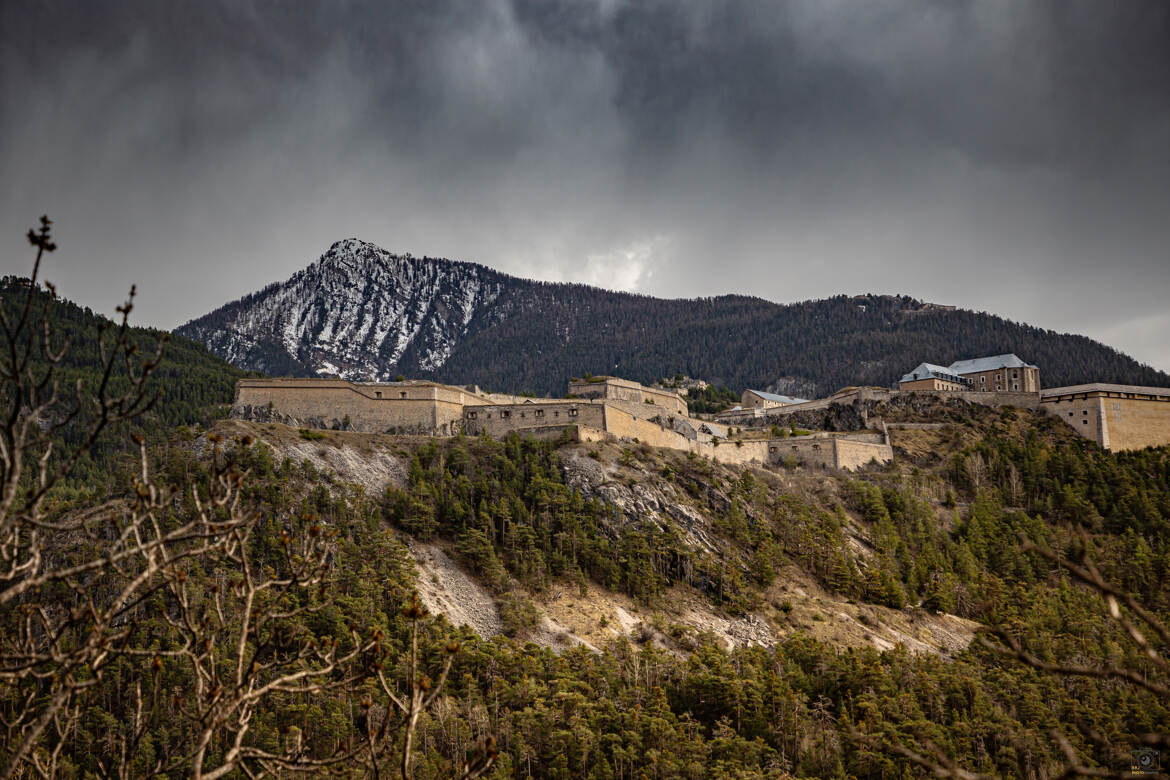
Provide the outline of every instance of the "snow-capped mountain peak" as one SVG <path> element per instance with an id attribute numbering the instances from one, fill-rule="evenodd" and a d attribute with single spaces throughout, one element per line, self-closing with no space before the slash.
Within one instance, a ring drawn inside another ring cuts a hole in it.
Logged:
<path id="1" fill-rule="evenodd" d="M 227 305 L 178 329 L 180 333 L 198 339 L 236 365 L 273 373 L 310 373 L 359 380 L 383 380 L 393 378 L 404 355 L 411 351 L 411 364 L 429 372 L 441 367 L 476 315 L 497 298 L 509 278 L 478 265 L 392 254 L 373 244 L 353 237 L 336 242 L 316 261 L 287 280 Z"/>

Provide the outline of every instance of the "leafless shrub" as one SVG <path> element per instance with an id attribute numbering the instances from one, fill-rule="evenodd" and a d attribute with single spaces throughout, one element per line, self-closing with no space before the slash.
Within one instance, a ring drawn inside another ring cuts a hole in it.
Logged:
<path id="1" fill-rule="evenodd" d="M 176 487 L 160 485 L 152 475 L 145 441 L 137 438 L 139 470 L 129 495 L 68 512 L 45 508 L 54 489 L 73 472 L 82 456 L 113 425 L 139 417 L 156 402 L 146 384 L 162 358 L 162 343 L 151 355 L 141 356 L 128 325 L 135 291 L 119 310 L 120 322 L 101 334 L 97 386 L 63 389 L 58 379 L 69 344 L 57 344 L 50 323 L 51 299 L 38 309 L 38 276 L 44 255 L 55 250 L 48 218 L 42 217 L 40 228 L 27 234 L 37 254 L 24 298 L 0 316 L 0 705 L 0 777 L 55 777 L 80 717 L 110 668 L 129 669 L 131 715 L 110 738 L 109 754 L 95 757 L 104 776 L 117 777 L 182 773 L 208 780 L 236 773 L 251 777 L 342 768 L 378 777 L 396 763 L 404 780 L 410 779 L 413 736 L 421 713 L 436 703 L 459 645 L 448 644 L 445 664 L 434 682 L 421 671 L 417 633 L 427 614 L 414 602 L 403 610 L 411 622 L 411 647 L 402 687 L 384 671 L 398 665 L 382 635 L 348 626 L 348 636 L 320 638 L 303 629 L 302 617 L 327 607 L 334 532 L 312 517 L 289 519 L 279 541 L 279 555 L 256 559 L 259 511 L 242 497 L 247 478 L 233 454 L 251 445 L 242 438 L 232 448 L 212 434 L 209 471 L 204 479 Z M 259 746 L 252 737 L 254 716 L 277 696 L 362 695 L 374 684 L 385 702 L 368 701 L 365 734 L 325 756 L 309 752 L 294 729 L 276 752 Z M 170 744 L 154 745 L 152 765 L 135 765 L 144 741 L 162 721 L 177 716 L 185 725 Z M 457 778 L 476 778 L 492 765 L 495 754 L 489 737 L 483 749 L 459 768 Z M 162 680 L 173 671 L 191 688 L 164 692 Z M 68 428 L 77 444 L 66 452 L 54 451 Z"/>

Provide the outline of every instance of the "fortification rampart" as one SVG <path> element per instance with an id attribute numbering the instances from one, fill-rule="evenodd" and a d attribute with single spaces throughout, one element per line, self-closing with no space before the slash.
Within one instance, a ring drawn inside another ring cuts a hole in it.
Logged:
<path id="1" fill-rule="evenodd" d="M 784 464 L 794 462 L 814 467 L 848 470 L 855 470 L 873 462 L 888 463 L 893 457 L 892 447 L 887 443 L 876 442 L 872 440 L 858 440 L 851 437 L 837 436 L 824 438 L 804 437 L 797 439 L 769 441 L 769 462 Z"/>
<path id="2" fill-rule="evenodd" d="M 568 425 L 577 425 L 605 429 L 605 404 L 582 400 L 566 400 L 549 399 L 518 404 L 495 404 L 474 406 L 463 411 L 462 429 L 469 434 L 485 433 L 498 438 L 514 431 L 531 430 Z"/>
<path id="3" fill-rule="evenodd" d="M 706 435 L 702 438 L 692 437 L 658 420 L 649 419 L 633 414 L 628 404 L 621 405 L 608 401 L 577 401 L 567 406 L 532 404 L 478 407 L 465 411 L 464 428 L 469 433 L 485 432 L 500 437 L 513 432 L 545 438 L 559 438 L 565 429 L 566 409 L 573 408 L 577 413 L 567 418 L 576 422 L 576 428 L 568 435 L 581 441 L 626 441 L 689 452 L 731 465 L 797 463 L 813 467 L 853 470 L 874 461 L 881 463 L 892 459 L 892 450 L 882 434 L 874 432 L 822 434 L 788 439 L 721 440 Z"/>
<path id="4" fill-rule="evenodd" d="M 1042 392 L 1044 410 L 1064 421 L 1081 435 L 1094 441 L 1104 449 L 1118 451 L 1170 444 L 1170 388 L 1158 388 L 1100 383 L 1048 389 Z"/>
<path id="5" fill-rule="evenodd" d="M 852 471 L 874 462 L 885 463 L 893 459 L 892 447 L 887 443 L 878 443 L 837 437 L 834 441 L 835 447 L 835 468 Z"/>
<path id="6" fill-rule="evenodd" d="M 685 416 L 689 413 L 685 400 L 675 392 L 663 389 L 647 387 L 635 382 L 614 377 L 594 377 L 589 379 L 579 379 L 571 380 L 568 386 L 569 394 L 583 399 L 623 401 L 657 407 L 666 413 Z"/>
<path id="7" fill-rule="evenodd" d="M 872 460 L 885 461 L 892 455 L 881 434 L 870 432 L 843 434 L 822 433 L 799 440 L 766 439 L 728 440 L 722 426 L 695 420 L 664 405 L 626 398 L 566 399 L 525 399 L 521 402 L 490 403 L 500 398 L 431 382 L 353 383 L 342 380 L 302 379 L 240 380 L 232 415 L 254 419 L 277 420 L 293 425 L 371 432 L 452 435 L 460 431 L 502 437 L 514 432 L 553 440 L 566 435 L 584 440 L 606 439 L 642 442 L 651 446 L 687 451 L 731 465 L 782 463 L 791 458 L 811 466 L 853 469 Z"/>
<path id="8" fill-rule="evenodd" d="M 943 399 L 957 399 L 972 403 L 995 407 L 1002 407 L 1006 406 L 1037 410 L 1041 408 L 1040 392 L 1003 392 L 981 391 L 929 391 L 930 395 Z M 914 393 L 919 393 L 924 391 L 908 391 Z"/>
<path id="9" fill-rule="evenodd" d="M 1048 413 L 1060 418 L 1082 436 L 1094 441 L 1105 449 L 1110 449 L 1110 440 L 1105 414 L 1104 398 L 1096 396 L 1075 396 L 1054 400 L 1045 405 Z"/>
<path id="10" fill-rule="evenodd" d="M 294 424 L 312 427 L 372 432 L 450 435 L 456 432 L 461 424 L 465 407 L 483 404 L 484 400 L 463 389 L 429 382 L 375 383 L 353 383 L 343 380 L 301 379 L 248 379 L 237 382 L 233 417 L 275 417 Z"/>

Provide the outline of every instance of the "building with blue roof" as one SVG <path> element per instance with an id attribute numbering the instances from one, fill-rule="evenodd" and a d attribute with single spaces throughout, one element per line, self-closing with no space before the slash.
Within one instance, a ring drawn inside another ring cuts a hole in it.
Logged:
<path id="1" fill-rule="evenodd" d="M 899 388 L 906 390 L 966 390 L 970 389 L 969 383 L 961 376 L 952 372 L 949 368 L 925 362 L 920 364 L 901 378 L 899 382 Z"/>
<path id="2" fill-rule="evenodd" d="M 945 367 L 928 363 L 921 364 L 901 378 L 898 388 L 909 390 L 968 390 L 986 392 L 1008 392 L 1039 393 L 1040 387 L 1039 368 L 1024 361 L 1013 353 L 956 361 Z"/>

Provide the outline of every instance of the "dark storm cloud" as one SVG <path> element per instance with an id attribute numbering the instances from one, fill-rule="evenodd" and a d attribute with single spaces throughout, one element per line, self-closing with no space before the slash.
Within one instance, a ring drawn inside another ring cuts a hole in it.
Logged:
<path id="1" fill-rule="evenodd" d="M 662 295 L 754 294 L 782 301 L 850 292 L 902 292 L 1099 337 L 1167 370 L 1170 366 L 1170 218 L 1170 5 L 1162 0 L 957 1 L 909 0 L 689 3 L 564 0 L 367 2 L 10 2 L 0 8 L 0 176 L 0 235 L 11 235 L 3 270 L 20 271 L 19 236 L 41 210 L 57 216 L 62 247 L 50 272 L 66 294 L 107 311 L 130 280 L 141 283 L 143 318 L 169 327 L 301 267 L 338 238 L 357 234 L 393 250 L 475 260 L 521 275 L 582 281 Z"/>

